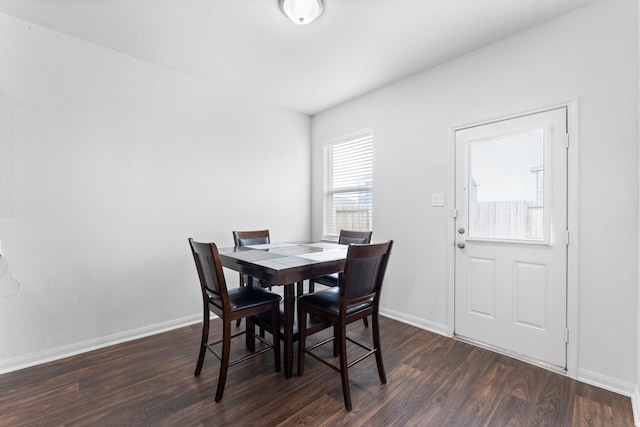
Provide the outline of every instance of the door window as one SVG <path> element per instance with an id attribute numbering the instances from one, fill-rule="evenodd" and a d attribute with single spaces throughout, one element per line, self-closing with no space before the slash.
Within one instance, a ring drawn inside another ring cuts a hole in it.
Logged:
<path id="1" fill-rule="evenodd" d="M 469 141 L 468 148 L 469 169 L 467 186 L 469 211 L 468 238 L 543 242 L 547 240 L 545 235 L 544 148 L 544 128 L 483 139 Z"/>

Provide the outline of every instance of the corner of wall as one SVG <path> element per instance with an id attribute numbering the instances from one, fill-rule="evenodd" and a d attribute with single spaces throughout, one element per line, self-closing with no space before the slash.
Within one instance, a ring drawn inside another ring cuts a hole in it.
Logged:
<path id="1" fill-rule="evenodd" d="M 448 331 L 447 325 L 429 321 L 424 319 L 394 310 L 386 308 L 380 308 L 380 315 L 420 328 L 437 334 L 450 337 L 451 335 Z"/>
<path id="2" fill-rule="evenodd" d="M 635 426 L 640 427 L 640 388 L 637 384 L 631 397 L 632 408 L 633 412 L 634 422 Z"/>

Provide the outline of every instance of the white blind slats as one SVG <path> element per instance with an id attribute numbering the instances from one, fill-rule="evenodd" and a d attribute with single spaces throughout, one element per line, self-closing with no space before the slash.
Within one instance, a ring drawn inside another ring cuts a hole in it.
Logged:
<path id="1" fill-rule="evenodd" d="M 324 200 L 324 228 L 323 233 L 325 238 L 333 238 L 337 237 L 341 229 L 360 231 L 372 230 L 373 158 L 373 143 L 371 130 L 367 130 L 346 137 L 325 145 L 324 168 L 325 185 Z"/>

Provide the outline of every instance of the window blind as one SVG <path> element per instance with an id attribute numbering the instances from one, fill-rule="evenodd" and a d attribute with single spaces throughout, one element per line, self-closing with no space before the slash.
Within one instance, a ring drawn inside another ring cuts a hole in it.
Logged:
<path id="1" fill-rule="evenodd" d="M 373 218 L 373 135 L 371 130 L 365 130 L 339 138 L 324 145 L 324 188 L 323 239 L 337 240 L 340 230 L 365 231 L 372 230 Z"/>

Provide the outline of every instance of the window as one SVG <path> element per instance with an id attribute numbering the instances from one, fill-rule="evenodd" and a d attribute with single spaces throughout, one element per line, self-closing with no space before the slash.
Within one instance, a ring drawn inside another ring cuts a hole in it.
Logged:
<path id="1" fill-rule="evenodd" d="M 372 230 L 373 208 L 372 202 L 373 184 L 373 137 L 371 129 L 347 135 L 327 143 L 324 149 L 324 199 L 323 232 L 324 239 L 337 240 L 340 230 L 367 231 Z"/>

